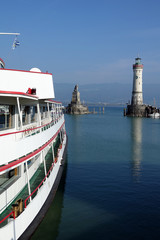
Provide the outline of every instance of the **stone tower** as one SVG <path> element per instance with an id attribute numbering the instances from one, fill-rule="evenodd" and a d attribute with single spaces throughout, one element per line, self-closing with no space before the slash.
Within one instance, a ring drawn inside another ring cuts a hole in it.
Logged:
<path id="1" fill-rule="evenodd" d="M 141 63 L 141 58 L 137 57 L 139 58 L 135 58 L 135 64 L 133 64 L 133 85 L 132 96 L 131 105 L 143 105 L 143 100 L 142 83 L 142 79 L 143 65 Z"/>
<path id="2" fill-rule="evenodd" d="M 81 104 L 80 99 L 80 92 L 78 90 L 78 85 L 76 85 L 72 94 L 72 98 L 71 103 L 74 104 Z"/>
<path id="3" fill-rule="evenodd" d="M 74 88 L 74 90 L 72 94 L 72 96 L 71 103 L 67 105 L 69 106 L 66 107 L 66 113 L 71 114 L 86 114 L 90 113 L 87 106 L 83 106 L 85 105 L 81 104 L 80 97 L 80 92 L 78 90 L 78 86 L 77 84 Z"/>

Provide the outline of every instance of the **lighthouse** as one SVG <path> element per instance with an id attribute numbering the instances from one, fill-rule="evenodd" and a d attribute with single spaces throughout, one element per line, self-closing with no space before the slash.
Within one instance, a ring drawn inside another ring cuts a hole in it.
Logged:
<path id="1" fill-rule="evenodd" d="M 141 58 L 137 57 L 136 59 L 135 57 L 135 62 L 133 65 L 133 83 L 132 92 L 131 103 L 127 104 L 127 108 L 125 109 L 124 110 L 124 116 L 139 117 L 153 117 L 158 116 L 159 119 L 160 117 L 160 109 L 159 109 L 154 106 L 146 104 L 143 103 L 143 98 L 142 83 L 142 79 L 143 65 L 141 62 Z"/>
<path id="2" fill-rule="evenodd" d="M 142 80 L 143 64 L 141 62 L 141 58 L 137 57 L 136 59 L 135 57 L 135 64 L 133 64 L 133 83 L 132 96 L 131 105 L 143 105 L 143 97 L 142 84 Z"/>
<path id="3" fill-rule="evenodd" d="M 144 104 L 143 101 L 142 81 L 143 64 L 141 63 L 141 59 L 142 58 L 139 57 L 135 58 L 135 62 L 133 65 L 133 83 L 131 100 L 131 104 L 127 104 L 127 108 L 124 112 L 124 115 L 136 117 L 146 117 L 148 113 L 148 105 Z"/>

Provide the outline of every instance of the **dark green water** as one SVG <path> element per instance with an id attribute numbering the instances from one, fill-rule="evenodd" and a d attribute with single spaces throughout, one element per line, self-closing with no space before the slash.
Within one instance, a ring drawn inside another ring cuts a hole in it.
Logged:
<path id="1" fill-rule="evenodd" d="M 151 119 L 131 118 L 123 117 L 123 108 L 106 108 L 104 114 L 77 116 L 73 116 L 65 115 L 67 132 L 69 140 L 67 162 L 65 171 L 60 185 L 55 198 L 45 218 L 31 239 L 46 240 L 81 240 L 90 239 L 95 240 L 99 239 L 116 240 L 125 240 L 160 239 L 160 139 L 160 119 Z"/>

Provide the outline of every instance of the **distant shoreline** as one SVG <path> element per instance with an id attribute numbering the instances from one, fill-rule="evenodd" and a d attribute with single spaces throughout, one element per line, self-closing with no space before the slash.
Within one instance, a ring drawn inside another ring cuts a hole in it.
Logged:
<path id="1" fill-rule="evenodd" d="M 101 107 L 99 106 L 104 107 L 126 107 L 127 104 L 123 103 L 84 103 L 86 106 L 91 107 Z M 62 104 L 65 106 L 67 106 L 69 102 L 70 101 L 64 102 L 62 100 Z"/>

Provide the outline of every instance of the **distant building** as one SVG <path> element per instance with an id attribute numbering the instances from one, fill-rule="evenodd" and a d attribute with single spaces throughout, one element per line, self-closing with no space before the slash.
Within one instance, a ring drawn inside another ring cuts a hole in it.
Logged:
<path id="1" fill-rule="evenodd" d="M 72 94 L 72 99 L 70 104 L 68 104 L 68 106 L 66 108 L 66 113 L 71 114 L 86 114 L 90 113 L 87 106 L 86 106 L 82 104 L 81 105 L 80 96 L 80 92 L 78 90 L 78 85 L 76 85 Z"/>

